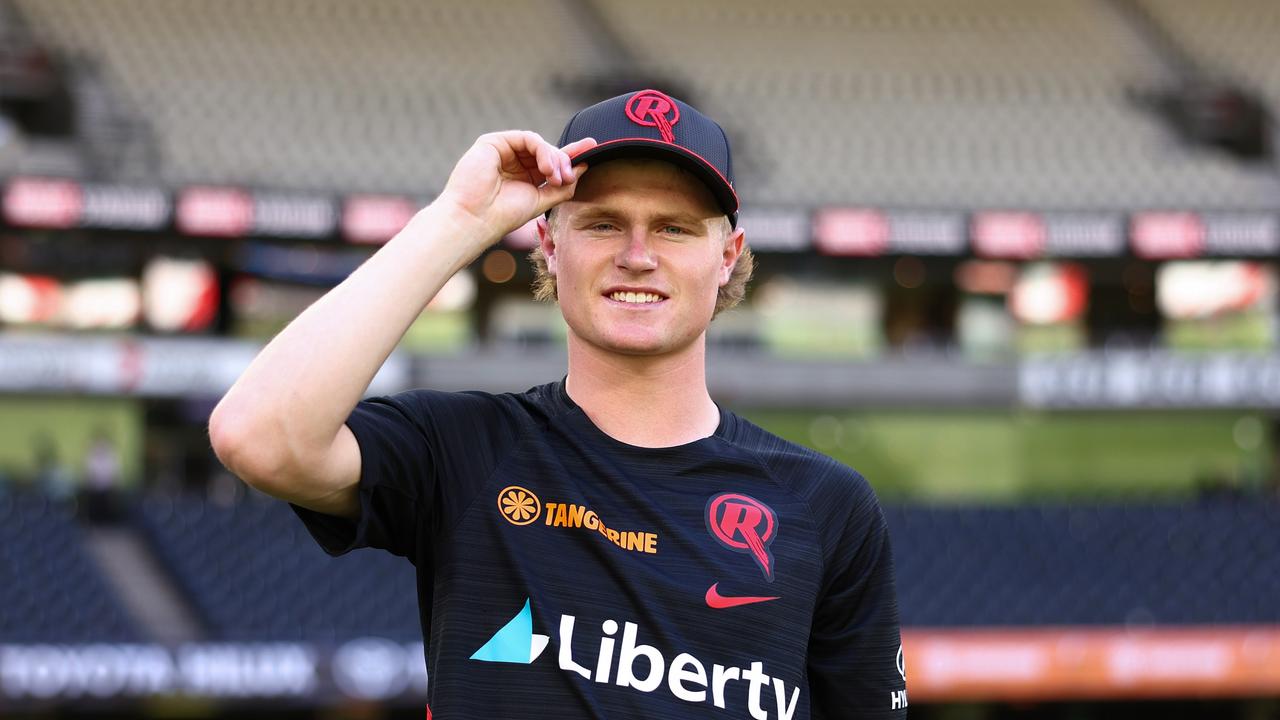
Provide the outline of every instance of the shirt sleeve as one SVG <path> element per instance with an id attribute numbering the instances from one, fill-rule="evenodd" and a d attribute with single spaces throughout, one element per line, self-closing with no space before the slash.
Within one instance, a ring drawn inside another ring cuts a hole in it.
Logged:
<path id="1" fill-rule="evenodd" d="M 884 516 L 875 495 L 859 476 L 862 491 L 852 504 L 844 534 L 829 559 L 824 586 L 816 611 L 810 640 L 808 670 L 815 718 L 905 718 L 907 702 L 905 670 L 902 659 L 899 620 L 890 538 Z"/>
<path id="2" fill-rule="evenodd" d="M 362 458 L 358 489 L 359 517 L 353 521 L 290 504 L 316 542 L 329 554 L 336 556 L 363 547 L 383 549 L 418 564 L 420 550 L 430 536 L 462 514 L 517 436 L 516 422 L 510 407 L 499 397 L 481 393 L 451 393 L 423 390 L 415 390 L 359 402 L 346 422 L 357 441 Z"/>

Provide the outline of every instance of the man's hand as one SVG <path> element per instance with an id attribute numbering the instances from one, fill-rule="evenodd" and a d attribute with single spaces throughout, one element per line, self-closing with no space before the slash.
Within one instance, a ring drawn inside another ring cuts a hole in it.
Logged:
<path id="1" fill-rule="evenodd" d="M 483 135 L 458 163 L 441 196 L 347 278 L 306 309 L 265 347 L 222 399 L 210 419 L 210 438 L 217 456 L 241 478 L 265 492 L 323 513 L 354 517 L 359 509 L 357 490 L 363 459 L 353 433 L 344 425 L 375 374 L 415 320 L 448 279 L 492 244 L 539 214 L 572 197 L 585 165 L 571 166 L 569 157 L 597 144 L 588 138 L 559 150 L 534 133 L 514 131 Z M 317 355 L 314 348 L 324 345 L 333 351 Z"/>
<path id="2" fill-rule="evenodd" d="M 572 143 L 560 150 L 532 131 L 507 131 L 482 135 L 457 163 L 437 203 L 443 203 L 478 221 L 488 242 L 496 241 L 532 219 L 574 195 L 577 179 L 586 168 L 585 164 L 571 165 L 571 156 L 596 145 L 596 140 L 588 138 Z"/>

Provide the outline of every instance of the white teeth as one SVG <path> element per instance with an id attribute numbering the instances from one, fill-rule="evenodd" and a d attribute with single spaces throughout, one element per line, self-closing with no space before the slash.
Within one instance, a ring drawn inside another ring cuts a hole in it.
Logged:
<path id="1" fill-rule="evenodd" d="M 622 302 L 637 304 L 655 303 L 662 299 L 659 295 L 651 293 L 622 292 L 615 292 L 610 295 L 611 299 Z"/>

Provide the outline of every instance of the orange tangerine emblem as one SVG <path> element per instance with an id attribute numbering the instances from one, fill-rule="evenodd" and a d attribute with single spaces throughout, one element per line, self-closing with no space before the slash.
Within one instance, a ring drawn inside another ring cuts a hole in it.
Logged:
<path id="1" fill-rule="evenodd" d="M 507 521 L 515 525 L 526 525 L 532 523 L 539 517 L 542 507 L 539 498 L 532 492 L 522 487 L 513 485 L 505 488 L 498 494 L 498 509 Z"/>

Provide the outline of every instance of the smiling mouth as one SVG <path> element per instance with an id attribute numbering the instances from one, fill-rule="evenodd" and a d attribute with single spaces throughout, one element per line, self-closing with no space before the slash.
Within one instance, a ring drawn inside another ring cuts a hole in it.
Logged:
<path id="1" fill-rule="evenodd" d="M 620 291 L 611 293 L 607 296 L 612 300 L 629 304 L 641 305 L 657 303 L 665 299 L 661 296 L 653 293 L 641 292 L 622 292 Z"/>

